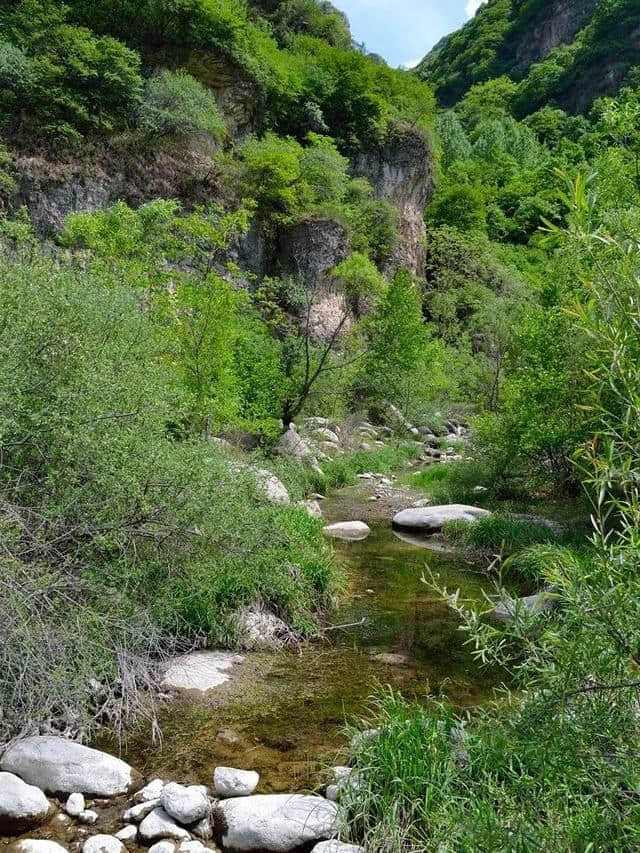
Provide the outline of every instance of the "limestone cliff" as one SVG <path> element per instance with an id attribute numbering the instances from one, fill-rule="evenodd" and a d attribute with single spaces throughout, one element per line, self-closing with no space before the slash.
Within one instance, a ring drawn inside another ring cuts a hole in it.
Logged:
<path id="1" fill-rule="evenodd" d="M 424 211 L 434 193 L 434 159 L 430 144 L 421 132 L 407 126 L 395 127 L 380 146 L 361 152 L 354 158 L 353 169 L 354 174 L 365 178 L 371 183 L 376 198 L 389 200 L 397 208 L 399 217 L 398 222 L 400 240 L 392 261 L 392 266 L 405 266 L 415 273 L 421 275 L 424 265 L 423 239 L 425 234 Z"/>

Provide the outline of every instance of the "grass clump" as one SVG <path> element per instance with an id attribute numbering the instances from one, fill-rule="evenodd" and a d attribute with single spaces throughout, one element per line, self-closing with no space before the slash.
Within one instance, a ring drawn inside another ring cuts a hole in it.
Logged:
<path id="1" fill-rule="evenodd" d="M 473 523 L 462 521 L 446 522 L 443 526 L 443 534 L 448 541 L 460 546 L 483 550 L 497 550 L 510 554 L 536 544 L 556 542 L 561 538 L 561 533 L 543 521 L 530 521 L 520 520 L 496 514 L 482 518 Z"/>
<path id="2" fill-rule="evenodd" d="M 411 486 L 425 491 L 435 504 L 462 503 L 466 504 L 483 505 L 493 497 L 489 472 L 479 461 L 453 461 L 445 464 L 433 465 L 417 473 L 411 477 Z M 478 494 L 473 490 L 480 485 L 488 490 Z"/>

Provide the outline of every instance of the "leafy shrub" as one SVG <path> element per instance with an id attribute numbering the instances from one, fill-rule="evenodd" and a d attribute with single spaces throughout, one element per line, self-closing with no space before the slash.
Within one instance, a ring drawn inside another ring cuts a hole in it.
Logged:
<path id="1" fill-rule="evenodd" d="M 213 98 L 200 83 L 184 71 L 171 72 L 165 69 L 147 81 L 137 115 L 138 125 L 142 132 L 150 136 L 164 136 L 177 137 L 204 131 L 216 137 L 222 136 L 225 131 L 224 121 Z"/>

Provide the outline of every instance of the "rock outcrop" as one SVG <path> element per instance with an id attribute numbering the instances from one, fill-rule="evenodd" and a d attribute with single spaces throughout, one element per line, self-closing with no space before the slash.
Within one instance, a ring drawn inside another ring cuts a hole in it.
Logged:
<path id="1" fill-rule="evenodd" d="M 425 234 L 424 211 L 433 196 L 435 185 L 433 153 L 429 142 L 419 130 L 405 126 L 395 126 L 380 146 L 358 153 L 353 160 L 353 175 L 364 177 L 372 184 L 375 198 L 388 200 L 397 208 L 400 239 L 392 260 L 392 266 L 405 266 L 418 275 L 423 275 L 425 256 L 422 243 Z"/>
<path id="2" fill-rule="evenodd" d="M 349 236 L 344 226 L 335 220 L 327 219 L 305 219 L 288 229 L 280 238 L 279 255 L 279 264 L 282 274 L 298 278 L 306 287 L 310 304 L 309 323 L 311 336 L 317 340 L 326 340 L 330 338 L 348 313 L 349 307 L 338 283 L 329 275 L 332 269 L 349 255 L 350 247 Z M 344 332 L 348 327 L 348 320 L 342 323 Z"/>
<path id="3" fill-rule="evenodd" d="M 42 790 L 38 787 L 28 784 L 14 774 L 7 772 L 0 772 L 0 834 L 20 832 L 37 826 L 45 820 L 50 812 L 51 806 Z"/>

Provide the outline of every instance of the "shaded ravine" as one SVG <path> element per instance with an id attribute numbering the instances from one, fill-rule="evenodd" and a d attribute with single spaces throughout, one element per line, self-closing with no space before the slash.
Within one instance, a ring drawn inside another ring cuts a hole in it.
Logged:
<path id="1" fill-rule="evenodd" d="M 372 696 L 386 684 L 419 701 L 439 690 L 458 706 L 474 705 L 488 698 L 500 678 L 479 668 L 464 645 L 455 613 L 420 580 L 427 564 L 449 589 L 460 589 L 463 597 L 479 600 L 490 585 L 476 567 L 458 555 L 426 549 L 400 540 L 393 534 L 389 520 L 370 522 L 373 531 L 367 541 L 336 544 L 337 557 L 344 563 L 348 586 L 332 617 L 332 626 L 351 626 L 326 631 L 325 641 L 274 653 L 249 653 L 226 685 L 199 698 L 180 698 L 162 708 L 159 718 L 164 737 L 161 746 L 150 746 L 148 728 L 130 734 L 124 756 L 147 777 L 179 778 L 189 782 L 210 783 L 211 768 L 221 764 L 258 770 L 261 775 L 260 792 L 303 790 L 317 787 L 323 780 L 323 768 L 345 757 L 345 720 L 365 712 Z M 353 517 L 359 500 L 367 501 L 365 494 L 351 488 L 323 502 L 324 517 L 330 522 Z"/>

